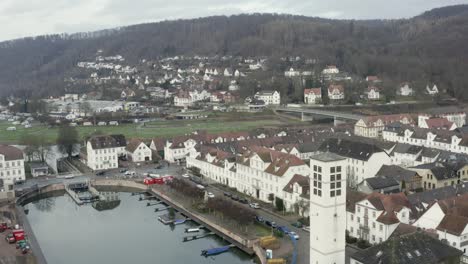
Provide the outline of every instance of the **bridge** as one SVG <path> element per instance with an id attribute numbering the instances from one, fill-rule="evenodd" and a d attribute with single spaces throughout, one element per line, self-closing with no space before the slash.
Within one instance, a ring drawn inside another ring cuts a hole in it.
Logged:
<path id="1" fill-rule="evenodd" d="M 335 120 L 340 120 L 357 121 L 364 117 L 361 115 L 343 112 L 339 112 L 312 108 L 314 109 L 308 108 L 309 109 L 304 108 L 294 107 L 278 107 L 274 109 L 274 110 L 278 112 L 293 113 L 300 113 L 301 115 L 301 120 L 304 121 L 311 120 L 306 117 L 306 115 L 319 116 L 327 117 L 332 118 Z"/>

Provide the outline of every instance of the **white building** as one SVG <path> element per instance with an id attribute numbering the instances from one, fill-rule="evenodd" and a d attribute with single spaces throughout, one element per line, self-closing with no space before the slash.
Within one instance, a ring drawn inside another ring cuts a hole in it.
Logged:
<path id="1" fill-rule="evenodd" d="M 365 137 L 374 138 L 381 137 L 382 132 L 386 126 L 392 123 L 399 122 L 406 125 L 414 125 L 414 121 L 410 114 L 395 114 L 393 115 L 382 115 L 368 116 L 361 119 L 356 123 L 354 127 L 354 131 L 355 135 Z"/>
<path id="2" fill-rule="evenodd" d="M 449 108 L 440 108 L 429 110 L 428 113 L 422 113 L 418 115 L 418 126 L 420 126 L 424 124 L 424 120 L 431 118 L 443 118 L 448 120 L 448 121 L 452 122 L 458 127 L 463 127 L 466 123 L 466 112 L 460 109 L 451 107 L 447 107 Z"/>
<path id="3" fill-rule="evenodd" d="M 170 163 L 179 162 L 185 160 L 187 156 L 193 155 L 197 152 L 195 148 L 197 141 L 191 138 L 185 137 L 177 137 L 171 140 L 167 140 L 164 149 L 164 159 Z"/>
<path id="4" fill-rule="evenodd" d="M 339 69 L 334 65 L 328 65 L 324 70 L 323 68 L 322 74 L 327 75 L 333 74 L 337 74 L 339 73 Z"/>
<path id="5" fill-rule="evenodd" d="M 320 101 L 322 97 L 321 88 L 312 88 L 310 89 L 305 89 L 304 92 L 304 103 L 307 104 L 315 104 Z"/>
<path id="6" fill-rule="evenodd" d="M 133 139 L 126 145 L 127 156 L 130 160 L 134 162 L 138 162 L 151 161 L 152 159 L 152 152 L 150 148 L 143 142 L 137 139 Z"/>
<path id="7" fill-rule="evenodd" d="M 126 155 L 126 138 L 122 135 L 107 135 L 105 136 L 94 136 L 90 138 L 86 141 L 86 152 L 82 153 L 82 157 L 87 166 L 93 170 L 104 170 L 118 168 L 118 157 Z"/>
<path id="8" fill-rule="evenodd" d="M 438 201 L 431 205 L 417 221 L 413 225 L 422 229 L 435 231 L 437 234 L 439 239 L 445 241 L 449 245 L 461 250 L 464 254 L 465 258 L 468 257 L 468 217 L 466 213 L 468 206 L 468 194 L 465 194 Z"/>
<path id="9" fill-rule="evenodd" d="M 344 86 L 342 85 L 333 85 L 333 84 L 328 87 L 328 96 L 330 100 L 343 100 L 345 97 L 344 90 Z"/>
<path id="10" fill-rule="evenodd" d="M 263 101 L 266 105 L 280 105 L 281 100 L 280 93 L 277 91 L 258 91 L 254 96 L 255 99 Z"/>
<path id="11" fill-rule="evenodd" d="M 414 90 L 410 87 L 408 83 L 403 83 L 397 90 L 397 95 L 404 96 L 412 96 L 414 94 Z"/>
<path id="12" fill-rule="evenodd" d="M 294 68 L 291 68 L 287 71 L 285 71 L 285 77 L 296 77 L 301 75 L 301 72 L 293 69 Z"/>
<path id="13" fill-rule="evenodd" d="M 346 158 L 330 153 L 323 153 L 312 157 L 310 161 L 311 173 L 311 182 L 310 209 L 309 211 L 311 227 L 310 232 L 310 264 L 345 264 L 345 252 L 346 244 L 345 240 L 346 232 L 346 179 L 343 173 L 346 166 Z"/>
<path id="14" fill-rule="evenodd" d="M 379 100 L 380 98 L 380 91 L 377 87 L 373 86 L 369 86 L 371 87 L 368 87 L 367 96 L 369 100 Z"/>
<path id="15" fill-rule="evenodd" d="M 3 182 L 5 190 L 2 191 L 9 191 L 13 190 L 13 186 L 16 181 L 25 181 L 24 157 L 23 152 L 19 149 L 15 147 L 6 145 L 0 145 L 0 178 Z"/>
<path id="16" fill-rule="evenodd" d="M 386 241 L 394 232 L 400 223 L 410 224 L 411 205 L 405 195 L 402 193 L 387 195 L 375 192 L 358 201 L 348 210 L 346 228 L 350 236 L 365 240 L 372 244 L 377 244 Z"/>
<path id="17" fill-rule="evenodd" d="M 436 85 L 434 84 L 432 88 L 430 88 L 428 84 L 426 87 L 426 92 L 430 95 L 435 95 L 439 93 L 439 91 Z"/>
<path id="18" fill-rule="evenodd" d="M 319 150 L 326 153 L 328 151 L 347 158 L 347 165 L 345 169 L 348 184 L 351 186 L 355 186 L 367 179 L 375 176 L 380 169 L 382 165 L 391 165 L 392 163 L 391 159 L 385 150 L 371 143 L 361 142 L 345 139 L 330 138 L 322 143 Z"/>

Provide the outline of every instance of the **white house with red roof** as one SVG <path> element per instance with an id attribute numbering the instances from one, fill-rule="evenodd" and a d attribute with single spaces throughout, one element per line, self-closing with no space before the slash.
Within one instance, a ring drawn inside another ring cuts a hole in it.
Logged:
<path id="1" fill-rule="evenodd" d="M 331 84 L 328 88 L 328 96 L 330 100 L 343 100 L 345 97 L 344 90 L 344 86 L 340 84 L 336 85 L 337 84 Z"/>
<path id="2" fill-rule="evenodd" d="M 463 195 L 452 197 L 435 202 L 431 205 L 428 208 L 417 220 L 413 225 L 419 228 L 436 233 L 439 239 L 445 241 L 450 245 L 462 251 L 467 258 L 468 256 L 468 194 L 463 194 Z"/>
<path id="3" fill-rule="evenodd" d="M 382 132 L 386 126 L 392 123 L 399 122 L 403 124 L 408 125 L 414 126 L 415 122 L 411 115 L 407 114 L 394 114 L 392 115 L 384 115 L 368 116 L 361 119 L 357 121 L 354 127 L 354 131 L 355 135 L 366 137 L 375 138 L 380 137 Z"/>
<path id="4" fill-rule="evenodd" d="M 286 70 L 284 74 L 286 78 L 287 77 L 296 77 L 301 75 L 301 72 L 296 70 L 293 69 L 295 68 L 290 68 L 287 72 Z"/>
<path id="5" fill-rule="evenodd" d="M 412 206 L 404 193 L 393 194 L 387 195 L 379 193 L 372 193 L 360 199 L 358 198 L 354 201 L 348 200 L 347 225 L 347 230 L 350 236 L 365 240 L 372 244 L 377 244 L 386 241 L 393 233 L 401 223 L 406 224 L 410 224 L 410 215 L 412 212 Z"/>
<path id="6" fill-rule="evenodd" d="M 305 89 L 304 92 L 304 103 L 307 104 L 315 104 L 319 102 L 321 100 L 322 96 L 321 88 L 312 88 L 308 89 Z"/>
<path id="7" fill-rule="evenodd" d="M 375 86 L 369 86 L 367 92 L 367 96 L 369 100 L 379 100 L 380 98 L 380 89 Z"/>

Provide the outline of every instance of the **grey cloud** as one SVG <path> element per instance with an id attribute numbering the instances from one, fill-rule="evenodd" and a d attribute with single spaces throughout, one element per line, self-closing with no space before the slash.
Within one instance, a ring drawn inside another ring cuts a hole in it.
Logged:
<path id="1" fill-rule="evenodd" d="M 217 0 L 88 0 L 0 0 L 0 40 L 4 40 L 19 37 L 53 33 L 88 31 L 139 23 L 182 18 L 194 18 L 215 15 L 229 15 L 243 13 L 284 13 L 300 15 L 344 19 L 406 18 L 417 15 L 427 10 L 437 7 L 456 4 L 468 4 L 468 0 L 326 0 L 239 0 L 235 1 Z"/>

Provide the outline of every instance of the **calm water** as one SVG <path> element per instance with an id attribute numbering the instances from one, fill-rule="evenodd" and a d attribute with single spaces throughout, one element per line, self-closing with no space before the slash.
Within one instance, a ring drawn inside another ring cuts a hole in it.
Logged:
<path id="1" fill-rule="evenodd" d="M 237 249 L 232 249 L 228 252 L 217 256 L 207 258 L 200 256 L 200 250 L 226 245 L 221 239 L 213 236 L 190 242 L 182 242 L 185 235 L 184 229 L 195 225 L 188 223 L 172 227 L 163 225 L 156 218 L 164 212 L 154 213 L 155 206 L 147 207 L 145 201 L 138 201 L 138 196 L 132 196 L 128 193 L 119 193 L 120 203 L 116 208 L 99 212 L 90 205 L 78 206 L 67 195 L 53 198 L 44 199 L 28 205 L 29 212 L 28 217 L 38 241 L 49 264 L 81 264 L 85 263 L 98 264 L 143 264 L 152 263 L 161 264 L 184 263 L 190 264 L 207 263 L 237 264 L 244 263 L 254 263 L 249 257 Z"/>

